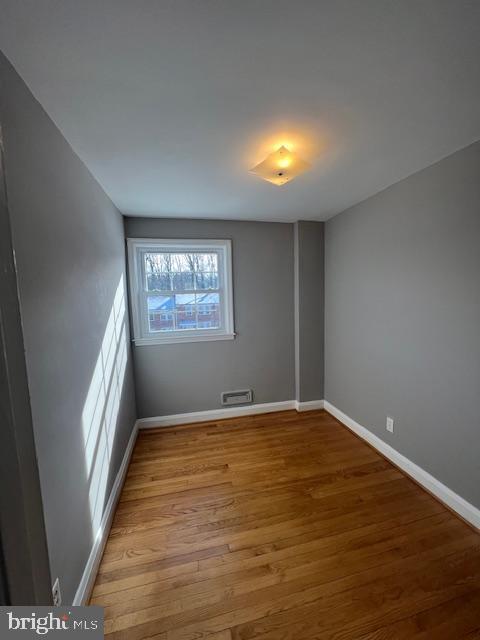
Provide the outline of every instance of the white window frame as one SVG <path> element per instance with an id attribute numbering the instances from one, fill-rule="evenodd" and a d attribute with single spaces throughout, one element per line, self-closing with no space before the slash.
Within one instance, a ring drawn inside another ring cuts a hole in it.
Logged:
<path id="1" fill-rule="evenodd" d="M 231 240 L 163 239 L 127 238 L 131 306 L 133 330 L 133 339 L 135 346 L 221 340 L 229 340 L 234 338 L 233 292 Z M 186 253 L 205 252 L 217 253 L 218 259 L 218 289 L 214 289 L 220 293 L 220 304 L 221 326 L 215 329 L 209 328 L 178 330 L 152 333 L 148 329 L 148 322 L 146 302 L 146 293 L 144 289 L 144 262 L 142 258 L 143 254 L 150 251 L 155 252 L 177 251 Z"/>

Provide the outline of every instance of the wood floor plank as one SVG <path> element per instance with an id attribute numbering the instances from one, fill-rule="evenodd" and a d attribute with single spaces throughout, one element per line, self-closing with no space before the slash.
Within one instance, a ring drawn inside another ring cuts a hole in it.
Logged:
<path id="1" fill-rule="evenodd" d="M 308 640 L 383 640 L 477 638 L 480 625 L 480 536 L 324 411 L 286 412 L 140 432 L 90 602 L 105 607 L 105 627 L 108 640 Z"/>
<path id="2" fill-rule="evenodd" d="M 336 537 L 332 539 L 330 545 L 325 544 L 321 558 L 311 552 L 319 549 L 311 543 L 304 546 L 303 553 L 299 547 L 288 548 L 233 563 L 224 564 L 197 572 L 195 576 L 185 576 L 151 586 L 148 596 L 145 584 L 141 589 L 127 589 L 120 599 L 118 593 L 109 599 L 113 604 L 118 603 L 118 607 L 108 607 L 108 602 L 104 599 L 103 604 L 107 606 L 107 613 L 117 614 L 157 605 L 157 595 L 164 591 L 163 600 L 187 597 L 203 591 L 215 591 L 220 585 L 233 584 L 235 588 L 244 577 L 250 582 L 255 576 L 254 569 L 261 570 L 258 575 L 268 574 L 271 584 L 295 578 L 295 574 L 304 575 L 322 569 L 326 577 L 331 570 L 336 577 L 360 570 L 366 565 L 382 564 L 401 555 L 406 558 L 409 553 L 415 553 L 420 545 L 425 545 L 429 539 L 436 537 L 438 542 L 457 537 L 459 527 L 446 518 L 444 513 L 430 519 L 428 528 L 422 521 L 379 534 L 359 537 L 353 542 L 344 540 L 343 547 Z M 343 548 L 343 565 L 338 567 L 338 552 Z M 261 586 L 258 580 L 249 586 L 253 591 Z M 401 551 L 397 548 L 402 545 Z"/>
<path id="3" fill-rule="evenodd" d="M 455 581 L 455 576 L 448 569 L 448 563 L 442 562 L 440 567 L 435 561 L 435 552 L 425 552 L 426 559 L 392 563 L 325 583 L 323 573 L 316 573 L 228 599 L 224 599 L 217 604 L 185 611 L 162 619 L 154 610 L 139 611 L 127 619 L 113 621 L 109 630 L 115 640 L 136 640 L 148 636 L 154 630 L 168 631 L 166 638 L 178 640 L 192 640 L 203 635 L 242 625 L 240 635 L 232 637 L 244 639 L 260 636 L 272 640 L 279 637 L 279 628 L 290 637 L 310 637 L 311 629 L 326 634 L 325 619 L 331 624 L 332 618 L 340 623 L 340 629 L 356 619 L 358 607 L 344 609 L 345 591 L 349 602 L 358 600 L 359 593 L 362 597 L 361 603 L 364 608 L 371 607 L 372 602 L 389 604 L 393 599 L 397 612 L 399 604 L 391 594 L 397 594 L 402 583 L 401 568 L 404 564 L 411 573 L 413 584 L 421 580 L 427 564 L 433 569 L 435 578 Z M 463 587 L 455 584 L 452 588 L 444 586 L 439 595 L 448 600 L 459 593 L 453 589 Z M 450 555 L 453 550 L 458 550 L 462 543 L 453 542 L 437 553 Z M 383 579 L 386 590 L 375 596 L 374 582 L 378 578 Z M 416 605 L 422 587 L 417 587 L 415 601 L 409 601 L 410 606 Z M 464 561 L 460 571 L 466 571 L 470 558 L 463 559 Z M 263 626 L 251 623 L 258 618 L 262 618 Z M 357 623 L 356 632 L 365 630 Z M 479 577 L 473 587 L 478 588 L 480 581 Z M 318 621 L 319 607 L 322 611 Z M 378 615 L 378 606 L 374 614 Z"/>
<path id="4" fill-rule="evenodd" d="M 413 637 L 417 640 L 428 640 L 434 638 L 441 640 L 454 640 L 465 637 L 465 634 L 471 634 L 479 624 L 480 606 L 480 591 L 473 591 L 437 606 L 421 611 L 413 616 L 406 618 L 362 636 L 357 640 L 408 640 Z"/>
<path id="5" fill-rule="evenodd" d="M 379 565 L 384 564 L 399 557 L 405 558 L 416 553 L 428 543 L 430 548 L 456 539 L 460 529 L 449 521 L 442 521 L 436 517 L 428 529 L 417 527 L 418 531 L 408 532 L 396 535 L 379 537 L 378 542 L 344 552 L 340 561 L 333 547 L 329 556 L 325 552 L 322 558 L 318 558 L 310 552 L 295 556 L 292 555 L 282 558 L 280 552 L 269 553 L 268 564 L 263 558 L 263 563 L 258 562 L 256 568 L 243 569 L 234 574 L 216 571 L 221 577 L 215 577 L 210 569 L 210 578 L 200 572 L 201 581 L 195 583 L 186 579 L 187 584 L 183 587 L 178 586 L 165 592 L 162 597 L 163 602 L 186 600 L 189 609 L 200 605 L 196 604 L 207 594 L 210 601 L 224 599 L 223 589 L 228 589 L 229 597 L 252 591 L 282 582 L 287 582 L 314 573 L 322 572 L 322 582 L 333 577 L 335 579 Z M 136 611 L 157 607 L 159 590 L 149 597 L 143 594 L 136 599 L 131 592 L 129 602 L 123 601 L 116 606 L 106 607 L 106 616 L 114 618 Z M 242 566 L 246 567 L 248 563 L 244 562 Z M 159 616 L 156 609 L 155 616 Z"/>

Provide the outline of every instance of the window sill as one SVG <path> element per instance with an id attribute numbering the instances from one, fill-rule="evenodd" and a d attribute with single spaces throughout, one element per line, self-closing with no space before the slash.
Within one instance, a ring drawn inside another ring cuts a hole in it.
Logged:
<path id="1" fill-rule="evenodd" d="M 228 340 L 233 340 L 236 336 L 235 332 L 230 334 L 213 334 L 207 335 L 185 336 L 176 336 L 157 338 L 138 338 L 133 340 L 135 346 L 160 345 L 167 344 L 173 344 L 197 342 L 219 341 Z"/>

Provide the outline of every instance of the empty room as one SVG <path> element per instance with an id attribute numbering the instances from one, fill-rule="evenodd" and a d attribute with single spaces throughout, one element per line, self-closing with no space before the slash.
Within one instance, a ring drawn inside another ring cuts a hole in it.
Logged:
<path id="1" fill-rule="evenodd" d="M 480 640 L 480 1 L 469 0 L 0 0 L 0 638 L 68 637 L 119 640 Z"/>

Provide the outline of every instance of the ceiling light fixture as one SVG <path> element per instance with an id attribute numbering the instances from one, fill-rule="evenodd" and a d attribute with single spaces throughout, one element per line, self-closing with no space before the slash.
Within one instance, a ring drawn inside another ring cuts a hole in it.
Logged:
<path id="1" fill-rule="evenodd" d="M 270 154 L 260 163 L 249 171 L 268 181 L 278 186 L 280 186 L 290 181 L 310 168 L 309 164 L 300 158 L 283 145 Z"/>

